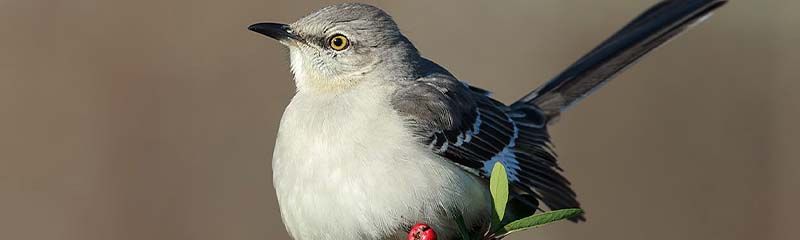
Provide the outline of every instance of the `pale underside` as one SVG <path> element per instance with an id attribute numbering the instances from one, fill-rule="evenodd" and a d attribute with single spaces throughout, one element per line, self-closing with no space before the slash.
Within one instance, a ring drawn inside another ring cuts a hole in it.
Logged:
<path id="1" fill-rule="evenodd" d="M 396 86 L 366 82 L 361 82 L 348 91 L 332 93 L 314 92 L 313 97 L 307 93 L 300 92 L 294 97 L 283 115 L 273 157 L 274 182 L 284 222 L 290 234 L 296 239 L 403 239 L 409 226 L 417 222 L 426 222 L 438 231 L 441 239 L 448 239 L 456 233 L 457 227 L 452 219 L 454 210 L 463 213 L 468 225 L 481 226 L 488 220 L 490 196 L 484 181 L 433 152 L 414 137 L 406 122 L 391 107 L 388 97 Z"/>

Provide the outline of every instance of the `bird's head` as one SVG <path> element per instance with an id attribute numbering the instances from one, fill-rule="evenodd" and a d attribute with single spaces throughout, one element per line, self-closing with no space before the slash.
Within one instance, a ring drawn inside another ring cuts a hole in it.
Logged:
<path id="1" fill-rule="evenodd" d="M 387 79 L 397 76 L 402 76 L 404 72 L 409 70 L 407 64 L 419 57 L 417 51 L 407 38 L 402 35 L 393 19 L 379 8 L 364 4 L 347 3 L 327 7 L 317 11 L 291 24 L 269 23 L 259 23 L 251 25 L 249 29 L 275 39 L 290 49 L 291 68 L 294 75 L 298 91 L 311 90 L 337 90 L 346 89 L 368 79 Z M 389 78 L 380 75 L 390 75 Z"/>

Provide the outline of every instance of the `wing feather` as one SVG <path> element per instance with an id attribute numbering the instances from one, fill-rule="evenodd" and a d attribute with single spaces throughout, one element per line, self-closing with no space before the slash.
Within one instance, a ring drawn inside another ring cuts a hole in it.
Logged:
<path id="1" fill-rule="evenodd" d="M 488 180 L 491 176 L 491 168 L 498 160 L 506 166 L 512 188 L 512 195 L 539 209 L 544 209 L 537 204 L 541 201 L 548 209 L 555 209 L 579 207 L 575 193 L 569 186 L 569 181 L 559 173 L 560 169 L 556 162 L 556 156 L 552 149 L 543 114 L 536 107 L 522 106 L 509 107 L 491 98 L 487 91 L 473 87 L 459 81 L 450 75 L 437 73 L 425 76 L 402 86 L 393 97 L 392 103 L 401 115 L 405 117 L 421 143 L 430 147 L 431 151 L 442 156 L 468 171 Z M 582 216 L 573 220 L 583 220 Z"/>

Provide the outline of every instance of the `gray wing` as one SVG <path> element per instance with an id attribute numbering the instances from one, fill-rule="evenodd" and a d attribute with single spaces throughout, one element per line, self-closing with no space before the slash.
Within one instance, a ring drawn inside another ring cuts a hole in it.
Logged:
<path id="1" fill-rule="evenodd" d="M 543 114 L 534 106 L 509 107 L 489 97 L 488 92 L 468 85 L 445 73 L 432 73 L 405 84 L 393 97 L 392 104 L 398 112 L 406 118 L 421 143 L 428 146 L 430 150 L 446 158 L 468 171 L 488 180 L 493 164 L 499 161 L 506 166 L 509 179 L 512 185 L 512 194 L 535 210 L 541 202 L 551 209 L 557 209 L 579 207 L 575 193 L 570 189 L 568 181 L 558 173 L 560 169 L 556 163 L 556 157 L 551 148 Z M 574 220 L 582 220 L 581 216 Z"/>

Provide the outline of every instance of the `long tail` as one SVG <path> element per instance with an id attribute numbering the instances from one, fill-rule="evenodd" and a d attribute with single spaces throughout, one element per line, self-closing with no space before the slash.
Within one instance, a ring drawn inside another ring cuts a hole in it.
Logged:
<path id="1" fill-rule="evenodd" d="M 544 112 L 548 120 L 556 117 L 572 105 L 591 93 L 652 50 L 706 19 L 712 11 L 725 4 L 728 0 L 665 0 L 650 8 L 554 78 L 519 100 L 515 104 L 534 104 Z"/>

